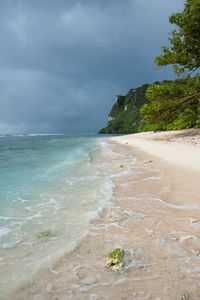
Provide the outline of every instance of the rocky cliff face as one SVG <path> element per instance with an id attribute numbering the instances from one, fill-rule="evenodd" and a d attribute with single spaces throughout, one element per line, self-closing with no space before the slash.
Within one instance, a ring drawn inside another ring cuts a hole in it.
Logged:
<path id="1" fill-rule="evenodd" d="M 133 133 L 138 131 L 139 123 L 141 119 L 140 113 L 140 109 L 144 103 L 148 102 L 148 101 L 145 95 L 146 91 L 149 86 L 150 85 L 146 84 L 142 86 L 131 90 L 125 96 L 117 95 L 116 100 L 108 116 L 108 122 L 107 126 L 98 132 L 103 134 L 112 133 Z"/>

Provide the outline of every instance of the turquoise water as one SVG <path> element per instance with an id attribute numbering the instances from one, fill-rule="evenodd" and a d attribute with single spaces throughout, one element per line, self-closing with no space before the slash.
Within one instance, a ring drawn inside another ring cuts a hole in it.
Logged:
<path id="1" fill-rule="evenodd" d="M 66 251 L 71 244 L 87 232 L 90 216 L 96 216 L 96 211 L 100 210 L 108 203 L 112 193 L 112 184 L 109 178 L 109 171 L 102 172 L 95 162 L 95 157 L 100 157 L 103 152 L 107 151 L 102 140 L 94 136 L 82 136 L 84 137 L 57 135 L 31 135 L 27 136 L 0 136 L 0 283 L 1 295 L 6 294 L 7 289 L 22 284 L 26 277 L 41 268 L 45 263 L 50 262 Z M 51 231 L 51 236 L 40 240 L 37 235 L 42 231 Z M 107 155 L 111 155 L 108 150 Z"/>

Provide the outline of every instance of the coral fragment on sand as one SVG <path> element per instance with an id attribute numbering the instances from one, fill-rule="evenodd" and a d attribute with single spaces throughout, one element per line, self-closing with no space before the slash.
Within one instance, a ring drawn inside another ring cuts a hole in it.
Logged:
<path id="1" fill-rule="evenodd" d="M 124 168 L 123 164 L 118 164 L 117 167 L 119 169 L 123 169 Z"/>
<path id="2" fill-rule="evenodd" d="M 148 164 L 153 162 L 153 160 L 149 159 L 142 162 L 145 164 Z"/>
<path id="3" fill-rule="evenodd" d="M 195 223 L 199 221 L 199 220 L 194 218 L 190 218 L 190 223 Z"/>
<path id="4" fill-rule="evenodd" d="M 120 271 L 124 266 L 124 264 L 123 259 L 125 254 L 125 250 L 120 248 L 117 248 L 113 250 L 107 255 L 106 261 L 107 267 L 111 270 L 115 272 Z"/>
<path id="5" fill-rule="evenodd" d="M 185 293 L 185 294 L 181 296 L 181 300 L 191 300 L 191 298 L 189 294 L 187 293 Z"/>

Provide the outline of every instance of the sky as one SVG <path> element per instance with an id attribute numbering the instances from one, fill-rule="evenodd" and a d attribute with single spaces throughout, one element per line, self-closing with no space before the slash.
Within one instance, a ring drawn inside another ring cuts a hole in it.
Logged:
<path id="1" fill-rule="evenodd" d="M 183 10 L 183 0 L 67 0 L 0 0 L 0 133 L 94 133 L 106 125 L 108 114 L 115 100 L 117 94 L 125 94 L 131 89 L 146 83 L 173 78 L 171 68 L 157 68 L 152 60 L 161 53 L 161 46 L 168 44 L 168 34 L 173 28 L 168 21 L 169 14 Z"/>

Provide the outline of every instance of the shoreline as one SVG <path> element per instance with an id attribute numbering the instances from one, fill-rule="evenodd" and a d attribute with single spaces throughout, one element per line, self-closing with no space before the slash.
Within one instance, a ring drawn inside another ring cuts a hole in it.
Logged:
<path id="1" fill-rule="evenodd" d="M 139 147 L 133 147 L 133 136 L 111 137 L 108 141 L 115 155 L 112 160 L 106 163 L 110 164 L 115 172 L 112 177 L 115 187 L 111 207 L 103 210 L 99 218 L 91 221 L 88 235 L 81 241 L 73 251 L 62 258 L 52 269 L 42 270 L 32 278 L 29 285 L 18 290 L 11 299 L 93 299 L 97 300 L 104 299 L 179 299 L 187 294 L 194 299 L 199 299 L 200 284 L 199 280 L 200 238 L 199 234 L 200 224 L 199 212 L 200 208 L 200 189 L 198 185 L 200 172 L 194 167 L 189 168 L 185 165 L 170 163 L 155 155 L 144 150 L 144 145 Z M 128 263 L 124 272 L 114 273 L 109 271 L 105 266 L 105 260 L 107 253 L 117 247 L 123 247 L 129 254 Z M 118 169 L 118 164 L 122 164 L 122 168 Z M 164 141 L 157 141 L 157 145 Z"/>

